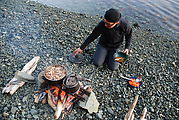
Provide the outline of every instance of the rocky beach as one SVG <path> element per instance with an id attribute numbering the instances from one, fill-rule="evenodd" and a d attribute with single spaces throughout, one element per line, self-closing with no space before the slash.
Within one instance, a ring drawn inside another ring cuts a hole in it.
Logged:
<path id="1" fill-rule="evenodd" d="M 139 95 L 139 99 L 134 113 L 135 115 L 135 119 L 139 119 L 144 107 L 147 107 L 147 120 L 175 120 L 179 117 L 178 114 L 178 93 L 179 89 L 178 84 L 178 50 L 177 52 L 178 44 L 176 37 L 154 32 L 149 28 L 145 29 L 138 26 L 137 23 L 131 23 L 133 26 L 133 36 L 130 55 L 128 60 L 116 71 L 109 70 L 105 65 L 101 67 L 97 68 L 92 64 L 91 59 L 94 52 L 97 40 L 89 45 L 84 54 L 85 61 L 80 64 L 73 64 L 69 62 L 68 57 L 85 39 L 91 32 L 97 23 L 101 20 L 101 16 L 94 16 L 66 11 L 62 9 L 51 7 L 38 3 L 26 0 L 0 0 L 0 90 L 2 90 L 9 81 L 13 78 L 14 74 L 17 70 L 21 70 L 23 66 L 35 56 L 40 56 L 40 61 L 36 69 L 33 73 L 36 81 L 39 73 L 44 70 L 45 67 L 54 64 L 60 64 L 66 66 L 69 72 L 74 72 L 84 77 L 93 80 L 90 84 L 100 104 L 98 113 L 89 114 L 86 110 L 75 107 L 72 112 L 65 116 L 64 120 L 78 120 L 95 119 L 110 120 L 114 119 L 119 120 L 123 119 L 134 99 L 135 95 Z M 17 91 L 14 95 L 4 94 L 0 93 L 0 120 L 50 120 L 54 119 L 54 112 L 48 104 L 35 104 L 33 96 L 34 92 L 37 88 L 37 84 L 26 83 L 24 86 L 17 90 Z M 143 85 L 138 88 L 132 88 L 128 86 L 127 81 L 120 78 L 121 73 L 124 76 L 134 76 L 143 75 L 142 77 Z"/>

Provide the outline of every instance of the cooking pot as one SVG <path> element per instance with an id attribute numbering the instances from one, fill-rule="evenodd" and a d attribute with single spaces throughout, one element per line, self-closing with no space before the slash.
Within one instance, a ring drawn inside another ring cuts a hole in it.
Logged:
<path id="1" fill-rule="evenodd" d="M 52 81 L 58 81 L 63 79 L 63 77 L 64 79 L 67 74 L 67 71 L 64 66 L 60 65 L 52 65 L 47 67 L 46 67 L 44 71 L 44 76 L 47 80 Z"/>
<path id="2" fill-rule="evenodd" d="M 63 85 L 64 83 L 64 89 L 67 93 L 72 94 L 77 92 L 80 88 L 80 86 L 78 78 L 77 79 L 76 74 L 71 74 L 67 76 L 65 80 L 64 78 Z"/>

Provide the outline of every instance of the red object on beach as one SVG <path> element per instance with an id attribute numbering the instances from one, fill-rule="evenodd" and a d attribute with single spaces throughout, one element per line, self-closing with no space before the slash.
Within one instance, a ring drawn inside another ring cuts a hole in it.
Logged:
<path id="1" fill-rule="evenodd" d="M 139 87 L 144 83 L 140 80 L 143 78 L 139 77 L 134 77 L 136 76 L 128 78 L 123 76 L 120 76 L 123 78 L 127 80 L 128 80 L 129 85 L 133 87 Z"/>
<path id="2" fill-rule="evenodd" d="M 142 84 L 141 78 L 142 79 L 141 77 L 131 77 L 129 78 L 130 80 L 128 82 L 130 86 L 135 87 L 140 87 Z"/>

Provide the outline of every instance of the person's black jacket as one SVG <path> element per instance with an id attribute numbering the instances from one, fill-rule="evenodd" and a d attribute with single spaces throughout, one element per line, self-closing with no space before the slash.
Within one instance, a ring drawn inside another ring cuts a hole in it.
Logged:
<path id="1" fill-rule="evenodd" d="M 120 19 L 120 24 L 116 25 L 115 27 L 110 29 L 105 27 L 105 24 L 103 20 L 96 26 L 92 32 L 87 38 L 84 42 L 80 47 L 80 49 L 84 50 L 86 47 L 87 46 L 93 41 L 100 36 L 99 43 L 100 44 L 105 47 L 109 48 L 113 48 L 115 49 L 119 48 L 122 43 L 125 37 L 125 49 L 128 49 L 130 45 L 131 41 L 132 33 L 132 29 L 127 21 L 128 20 L 122 19 Z"/>

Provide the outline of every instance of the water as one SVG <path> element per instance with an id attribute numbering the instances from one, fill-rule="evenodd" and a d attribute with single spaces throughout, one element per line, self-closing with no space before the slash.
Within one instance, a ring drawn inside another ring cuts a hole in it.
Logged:
<path id="1" fill-rule="evenodd" d="M 116 8 L 120 10 L 123 16 L 125 16 L 130 22 L 135 23 L 137 22 L 142 27 L 163 33 L 169 34 L 173 34 L 174 36 L 178 36 L 179 34 L 179 18 L 178 20 L 179 14 L 179 0 L 35 0 L 35 1 L 51 6 L 60 8 L 71 11 L 80 13 L 84 13 L 92 15 L 98 15 L 103 16 L 106 10 L 110 8 Z"/>

